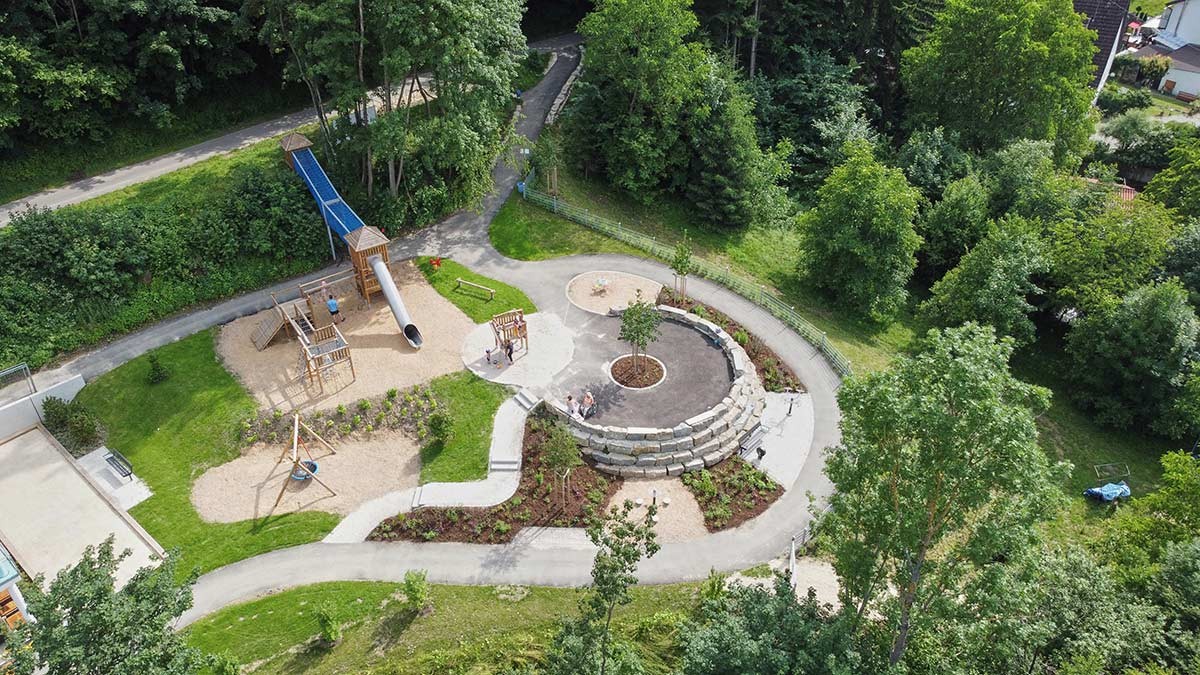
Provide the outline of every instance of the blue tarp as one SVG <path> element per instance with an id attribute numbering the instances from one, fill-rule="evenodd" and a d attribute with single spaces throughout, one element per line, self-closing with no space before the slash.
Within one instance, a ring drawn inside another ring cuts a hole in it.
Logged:
<path id="1" fill-rule="evenodd" d="M 1108 483 L 1103 486 L 1090 488 L 1084 491 L 1084 496 L 1106 502 L 1111 502 L 1115 500 L 1129 498 L 1131 495 L 1131 491 L 1128 485 L 1123 481 L 1119 483 Z"/>

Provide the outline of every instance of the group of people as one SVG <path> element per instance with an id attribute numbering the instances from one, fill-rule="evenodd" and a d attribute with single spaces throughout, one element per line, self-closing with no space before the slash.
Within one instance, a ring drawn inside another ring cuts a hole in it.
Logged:
<path id="1" fill-rule="evenodd" d="M 596 402 L 591 390 L 585 392 L 581 401 L 577 402 L 573 395 L 568 395 L 566 400 L 568 413 L 574 417 L 581 419 L 587 419 L 596 413 Z"/>
<path id="2" fill-rule="evenodd" d="M 514 354 L 515 346 L 513 340 L 506 340 L 501 347 L 485 349 L 485 358 L 488 364 L 494 364 L 498 369 L 501 365 L 500 358 L 502 353 L 510 365 L 514 363 Z"/>

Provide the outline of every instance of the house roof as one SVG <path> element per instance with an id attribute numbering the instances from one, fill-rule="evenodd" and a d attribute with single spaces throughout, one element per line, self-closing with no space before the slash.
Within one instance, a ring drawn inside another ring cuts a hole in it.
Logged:
<path id="1" fill-rule="evenodd" d="M 1073 0 L 1074 10 L 1084 16 L 1084 22 L 1086 27 L 1097 32 L 1096 44 L 1097 49 L 1093 57 L 1096 70 L 1092 84 L 1093 88 L 1097 87 L 1117 44 L 1117 39 L 1124 31 L 1130 0 Z"/>
<path id="2" fill-rule="evenodd" d="M 1160 43 L 1152 43 L 1134 52 L 1134 56 L 1140 58 L 1158 56 L 1166 56 L 1172 60 L 1172 68 L 1182 71 L 1200 73 L 1200 45 L 1190 44 L 1178 49 L 1173 50 L 1169 47 Z"/>

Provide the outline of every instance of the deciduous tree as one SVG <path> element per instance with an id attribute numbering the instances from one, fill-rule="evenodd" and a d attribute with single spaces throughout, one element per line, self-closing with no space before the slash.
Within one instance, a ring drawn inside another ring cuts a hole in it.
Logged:
<path id="1" fill-rule="evenodd" d="M 1146 188 L 1146 195 L 1190 217 L 1200 218 L 1200 138 L 1196 138 L 1177 145 L 1169 153 L 1171 165 L 1158 173 Z"/>
<path id="2" fill-rule="evenodd" d="M 994 327 L 998 335 L 1010 337 L 1020 346 L 1032 342 L 1035 336 L 1034 326 L 1028 315 L 1035 309 L 1026 298 L 1041 292 L 1032 280 L 1049 269 L 1036 230 L 1028 221 L 1013 218 L 1002 221 L 948 273 L 932 287 L 932 297 L 920 307 L 923 314 L 936 325 L 951 326 L 972 322 Z"/>
<path id="3" fill-rule="evenodd" d="M 982 239 L 988 231 L 989 223 L 988 211 L 989 197 L 988 191 L 976 175 L 972 174 L 951 183 L 946 187 L 941 200 L 929 209 L 921 220 L 918 230 L 923 240 L 921 252 L 925 265 L 925 274 L 936 279 L 957 265 L 962 256 Z"/>
<path id="4" fill-rule="evenodd" d="M 630 344 L 635 369 L 640 373 L 642 366 L 641 357 L 647 346 L 657 340 L 659 336 L 659 328 L 662 318 L 653 304 L 643 299 L 639 289 L 634 301 L 630 303 L 621 316 L 621 325 L 618 338 Z"/>
<path id="5" fill-rule="evenodd" d="M 802 218 L 803 244 L 807 257 L 803 272 L 815 286 L 828 290 L 847 306 L 876 317 L 887 317 L 898 309 L 906 297 L 905 286 L 916 265 L 914 254 L 922 241 L 912 227 L 920 195 L 908 184 L 901 170 L 886 167 L 876 159 L 869 145 L 858 141 L 846 147 L 847 160 L 835 169 L 818 192 L 818 205 Z"/>
<path id="6" fill-rule="evenodd" d="M 922 640 L 921 629 L 928 626 L 928 608 L 942 600 L 956 597 L 958 584 L 987 562 L 1013 553 L 1011 547 L 1033 540 L 1032 528 L 1054 502 L 1057 489 L 1045 455 L 1039 447 L 1034 416 L 1048 405 L 1048 391 L 1016 380 L 1007 366 L 1013 347 L 1010 340 L 997 341 L 991 328 L 971 325 L 929 332 L 912 355 L 900 357 L 889 370 L 851 378 L 837 394 L 842 412 L 842 444 L 829 453 L 825 470 L 836 488 L 823 527 L 833 549 L 843 603 L 860 621 L 871 612 L 884 616 L 889 662 L 900 664 L 911 640 Z"/>
<path id="7" fill-rule="evenodd" d="M 925 41 L 903 53 L 901 75 L 910 99 L 910 123 L 943 127 L 958 134 L 971 150 L 993 151 L 1021 138 L 1052 141 L 1059 161 L 1083 152 L 1095 124 L 1090 108 L 1094 92 L 1089 86 L 1093 76 L 1094 33 L 1086 27 L 1069 0 L 948 0 Z"/>
<path id="8" fill-rule="evenodd" d="M 214 662 L 212 657 L 186 645 L 181 635 L 174 630 L 173 622 L 191 606 L 195 574 L 185 576 L 183 583 L 177 582 L 177 562 L 170 555 L 160 566 L 141 568 L 118 590 L 116 579 L 117 569 L 130 552 L 115 553 L 112 536 L 97 548 L 88 546 L 80 562 L 60 572 L 43 592 L 44 579 L 40 577 L 33 584 L 25 585 L 29 610 L 37 621 L 22 624 L 9 639 L 11 644 L 29 644 L 30 648 L 9 650 L 15 672 L 30 675 L 42 667 L 54 675 L 189 675 Z"/>

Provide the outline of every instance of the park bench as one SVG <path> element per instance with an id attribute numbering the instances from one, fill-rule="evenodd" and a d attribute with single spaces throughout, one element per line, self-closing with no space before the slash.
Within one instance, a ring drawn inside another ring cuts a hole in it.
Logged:
<path id="1" fill-rule="evenodd" d="M 133 468 L 131 462 L 116 450 L 110 450 L 105 459 L 111 468 L 122 478 L 132 478 L 133 472 Z"/>
<path id="2" fill-rule="evenodd" d="M 464 285 L 479 289 L 489 293 L 489 300 L 494 300 L 495 290 L 486 286 L 456 277 L 457 284 L 455 289 L 459 289 Z"/>
<path id="3" fill-rule="evenodd" d="M 748 458 L 761 447 L 769 429 L 760 424 L 744 437 L 739 444 L 739 454 L 744 458 Z"/>

